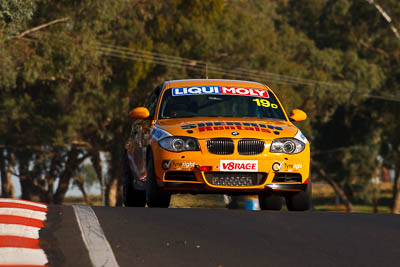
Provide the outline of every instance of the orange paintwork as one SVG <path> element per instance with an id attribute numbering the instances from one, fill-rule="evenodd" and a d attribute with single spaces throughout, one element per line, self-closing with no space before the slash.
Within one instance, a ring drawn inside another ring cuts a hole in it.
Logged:
<path id="1" fill-rule="evenodd" d="M 146 174 L 146 158 L 149 152 L 153 152 L 156 177 L 160 188 L 166 188 L 169 183 L 180 183 L 180 188 L 172 187 L 174 192 L 186 192 L 193 191 L 192 184 L 201 185 L 202 191 L 237 192 L 257 193 L 267 188 L 271 189 L 273 184 L 284 184 L 290 186 L 276 190 L 283 192 L 298 191 L 295 187 L 291 190 L 290 185 L 305 184 L 309 177 L 310 155 L 310 147 L 309 142 L 305 141 L 305 147 L 303 151 L 297 154 L 275 153 L 270 153 L 270 147 L 273 140 L 279 138 L 294 138 L 299 131 L 297 127 L 293 125 L 283 108 L 285 120 L 250 118 L 204 117 L 159 119 L 158 116 L 162 97 L 165 91 L 171 88 L 198 86 L 226 86 L 252 88 L 267 90 L 269 94 L 273 94 L 278 100 L 279 105 L 282 106 L 278 99 L 271 89 L 262 84 L 253 82 L 228 80 L 182 80 L 165 82 L 155 109 L 153 120 L 135 121 L 134 128 L 137 127 L 143 133 L 140 137 L 132 135 L 126 146 L 130 160 L 130 164 L 136 178 L 145 180 Z M 261 184 L 249 186 L 225 186 L 211 184 L 205 177 L 205 172 L 199 170 L 199 166 L 211 166 L 213 172 L 219 172 L 224 160 L 239 160 L 252 162 L 256 161 L 258 165 L 257 173 L 265 173 L 266 178 Z M 200 151 L 171 152 L 164 149 L 157 143 L 163 138 L 158 136 L 161 132 L 174 136 L 186 136 L 196 138 L 200 146 Z M 232 139 L 235 145 L 235 152 L 230 155 L 219 155 L 210 153 L 207 148 L 206 142 L 213 138 L 227 138 Z M 265 141 L 264 151 L 257 155 L 238 155 L 237 148 L 239 140 L 250 138 Z M 167 171 L 179 172 L 184 171 L 190 171 L 194 173 L 196 181 L 166 180 L 165 175 Z M 296 173 L 301 175 L 301 182 L 291 182 L 279 183 L 273 182 L 275 174 L 280 172 L 289 173 Z M 271 166 L 277 162 L 281 165 L 279 171 L 274 171 Z M 162 166 L 163 161 L 169 163 L 169 169 L 165 170 Z M 237 132 L 238 136 L 233 136 L 231 132 Z M 203 123 L 210 123 L 204 127 Z M 301 114 L 297 116 L 304 118 Z"/>
<path id="2" fill-rule="evenodd" d="M 138 108 L 134 108 L 129 114 L 129 116 L 133 119 L 145 119 L 149 117 L 150 115 L 149 110 L 147 108 L 143 107 L 136 107 Z"/>
<path id="3" fill-rule="evenodd" d="M 291 119 L 295 121 L 303 121 L 307 119 L 307 115 L 304 111 L 297 109 L 295 109 L 291 111 L 290 118 Z"/>

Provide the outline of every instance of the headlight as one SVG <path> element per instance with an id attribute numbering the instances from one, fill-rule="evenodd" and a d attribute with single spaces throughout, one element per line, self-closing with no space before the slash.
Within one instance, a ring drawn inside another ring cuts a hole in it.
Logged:
<path id="1" fill-rule="evenodd" d="M 200 151 L 200 146 L 197 140 L 197 139 L 189 137 L 184 137 L 170 136 L 172 137 L 167 137 L 159 141 L 159 145 L 163 148 L 167 150 L 172 152 L 193 151 Z"/>
<path id="2" fill-rule="evenodd" d="M 278 153 L 295 154 L 299 153 L 303 151 L 305 147 L 304 143 L 298 140 L 290 138 L 286 139 L 277 139 L 273 141 L 270 148 L 270 152 L 273 153 Z"/>

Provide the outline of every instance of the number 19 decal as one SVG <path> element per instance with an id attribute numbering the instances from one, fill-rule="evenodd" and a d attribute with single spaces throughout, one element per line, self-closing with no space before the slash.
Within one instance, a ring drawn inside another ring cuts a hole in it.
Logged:
<path id="1" fill-rule="evenodd" d="M 256 102 L 257 106 L 268 107 L 266 108 L 270 107 L 276 109 L 278 108 L 278 105 L 276 104 L 271 104 L 269 100 L 265 99 L 253 99 L 254 102 Z"/>

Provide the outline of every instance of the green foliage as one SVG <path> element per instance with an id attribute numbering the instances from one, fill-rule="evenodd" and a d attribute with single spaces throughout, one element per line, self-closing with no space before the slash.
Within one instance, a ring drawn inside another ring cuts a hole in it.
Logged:
<path id="1" fill-rule="evenodd" d="M 27 22 L 31 19 L 34 13 L 36 8 L 36 3 L 39 1 L 29 0 L 0 0 L 0 29 L 5 30 L 6 33 L 11 34 L 16 34 L 25 27 Z"/>
<path id="2" fill-rule="evenodd" d="M 310 82 L 306 84 L 264 79 L 260 79 L 277 92 L 286 109 L 301 108 L 308 113 L 309 121 L 297 124 L 312 142 L 312 151 L 316 151 L 315 159 L 342 184 L 358 183 L 367 185 L 374 172 L 369 166 L 374 164 L 380 147 L 392 147 L 399 144 L 396 121 L 399 116 L 398 103 L 388 104 L 379 100 L 371 100 L 370 96 L 385 93 L 400 95 L 400 47 L 388 25 L 376 9 L 365 0 L 312 0 L 308 1 L 286 0 L 265 1 L 219 0 L 118 1 L 106 0 L 16 1 L 0 0 L 0 122 L 3 127 L 0 131 L 0 145 L 4 154 L 15 158 L 14 165 L 27 164 L 38 168 L 24 171 L 37 185 L 50 184 L 66 173 L 74 174 L 85 157 L 90 157 L 101 151 L 109 152 L 109 180 L 117 179 L 121 168 L 121 153 L 131 122 L 127 115 L 130 109 L 143 104 L 150 91 L 165 80 L 187 78 L 205 78 L 205 71 L 181 66 L 178 58 L 173 67 L 139 60 L 133 61 L 133 55 L 122 49 L 145 51 L 192 59 L 195 66 L 200 61 L 212 63 L 229 70 L 247 69 L 303 78 Z M 395 0 L 384 0 L 379 3 L 393 15 L 395 25 L 399 25 L 400 9 Z M 28 34 L 22 39 L 14 38 L 17 34 L 61 18 L 67 20 Z M 247 78 L 221 72 L 208 74 L 209 78 Z M 399 152 L 395 148 L 382 154 L 388 163 L 391 156 Z M 48 193 L 47 201 L 52 198 L 52 187 L 38 186 Z"/>
<path id="3" fill-rule="evenodd" d="M 332 50 L 321 59 L 328 62 L 336 53 L 335 71 L 329 71 L 336 82 L 343 80 L 344 90 L 340 90 L 333 102 L 328 101 L 322 96 L 318 102 L 326 105 L 329 117 L 322 117 L 313 123 L 313 128 L 319 132 L 313 145 L 319 154 L 314 158 L 324 164 L 325 168 L 343 184 L 363 184 L 368 189 L 369 180 L 374 174 L 377 167 L 376 161 L 379 151 L 379 147 L 387 142 L 392 143 L 396 138 L 383 139 L 388 133 L 393 131 L 390 125 L 396 122 L 385 119 L 392 114 L 398 103 L 394 103 L 368 100 L 368 95 L 379 95 L 386 90 L 395 95 L 400 93 L 398 89 L 398 76 L 392 74 L 399 68 L 399 44 L 387 23 L 375 7 L 362 0 L 352 1 L 343 0 L 339 1 L 292 1 L 279 10 L 283 13 L 289 12 L 288 23 L 297 29 L 306 33 L 316 44 L 319 48 Z M 393 19 L 399 18 L 399 9 L 396 1 L 379 1 L 387 11 L 391 14 Z M 390 157 L 385 157 L 385 161 L 391 161 Z M 392 23 L 399 25 L 395 19 Z M 364 190 L 368 196 L 368 190 Z"/>

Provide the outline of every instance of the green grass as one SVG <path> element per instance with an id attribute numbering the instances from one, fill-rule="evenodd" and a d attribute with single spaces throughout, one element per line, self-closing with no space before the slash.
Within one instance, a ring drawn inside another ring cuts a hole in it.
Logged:
<path id="1" fill-rule="evenodd" d="M 63 204 L 66 205 L 85 205 L 87 204 L 81 196 L 69 196 L 67 197 L 66 197 Z M 92 206 L 101 206 L 101 196 L 99 195 L 88 195 L 89 203 Z"/>
<path id="2" fill-rule="evenodd" d="M 347 207 L 343 204 L 336 205 L 336 198 L 334 190 L 329 185 L 321 183 L 314 183 L 313 186 L 313 204 L 314 210 L 321 211 L 332 211 L 345 212 Z M 392 201 L 392 184 L 388 183 L 382 183 L 379 187 L 380 192 L 378 202 L 378 206 L 377 208 L 379 213 L 389 213 Z M 350 198 L 351 204 L 352 202 L 354 212 L 366 213 L 370 213 L 374 212 L 374 208 L 372 203 L 367 203 L 361 198 L 359 193 L 356 189 L 354 196 Z"/>

